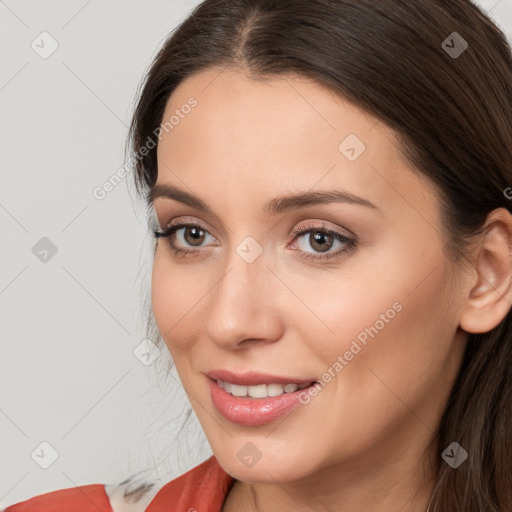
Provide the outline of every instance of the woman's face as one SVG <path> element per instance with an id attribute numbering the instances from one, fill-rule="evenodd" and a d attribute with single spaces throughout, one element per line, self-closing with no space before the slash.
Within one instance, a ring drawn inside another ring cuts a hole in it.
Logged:
<path id="1" fill-rule="evenodd" d="M 168 101 L 162 124 L 172 118 L 158 145 L 158 186 L 167 185 L 183 191 L 182 200 L 154 194 L 155 211 L 162 230 L 172 223 L 191 224 L 158 241 L 152 276 L 152 302 L 155 318 L 195 412 L 220 464 L 238 479 L 250 482 L 293 481 L 333 467 L 366 470 L 382 461 L 397 465 L 409 477 L 437 426 L 461 361 L 467 335 L 458 328 L 462 303 L 457 294 L 459 275 L 444 253 L 439 206 L 435 189 L 426 179 L 412 171 L 399 152 L 393 132 L 382 123 L 312 81 L 289 75 L 264 82 L 248 79 L 242 72 L 209 70 L 184 80 Z M 255 397 L 235 398 L 207 375 L 219 369 L 233 373 L 220 379 L 254 385 L 231 387 L 235 394 L 251 393 Z M 277 385 L 314 382 L 318 384 L 287 393 Z M 185 203 L 185 193 L 209 208 Z M 174 254 L 172 246 L 190 253 Z M 276 199 L 304 195 L 301 200 Z"/>

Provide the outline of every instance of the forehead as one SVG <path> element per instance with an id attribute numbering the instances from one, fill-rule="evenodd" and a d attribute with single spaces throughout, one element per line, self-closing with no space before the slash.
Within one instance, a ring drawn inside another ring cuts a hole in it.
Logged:
<path id="1" fill-rule="evenodd" d="M 193 130 L 195 134 L 200 129 L 211 136 L 233 135 L 239 138 L 251 136 L 252 146 L 264 139 L 269 144 L 274 136 L 278 136 L 280 144 L 288 140 L 291 144 L 306 136 L 311 140 L 329 137 L 337 141 L 347 129 L 361 138 L 377 124 L 377 119 L 311 79 L 295 75 L 284 75 L 253 79 L 240 71 L 215 68 L 203 71 L 184 80 L 176 89 L 168 100 L 162 123 L 169 119 L 183 108 L 192 96 L 197 101 L 197 105 L 189 115 L 194 120 L 181 123 L 173 128 L 174 135 L 187 131 L 187 127 L 194 123 Z M 389 139 L 394 137 L 392 130 L 378 130 L 373 134 L 373 138 Z M 178 139 L 174 136 L 169 142 Z"/>
<path id="2" fill-rule="evenodd" d="M 433 185 L 419 173 L 413 172 L 401 153 L 395 132 L 376 118 L 312 80 L 294 74 L 255 80 L 238 70 L 213 68 L 189 77 L 181 83 L 168 100 L 161 124 L 174 117 L 173 128 L 163 134 L 158 146 L 158 182 L 179 184 L 182 179 L 193 188 L 204 187 L 206 197 L 210 193 L 220 197 L 226 187 L 235 188 L 244 197 L 241 184 L 245 184 L 246 198 L 268 196 L 273 189 L 277 194 L 321 188 L 345 188 L 356 194 L 367 197 L 384 208 L 397 206 L 397 200 L 409 205 L 432 201 Z M 192 97 L 196 103 L 193 108 L 184 108 Z"/>

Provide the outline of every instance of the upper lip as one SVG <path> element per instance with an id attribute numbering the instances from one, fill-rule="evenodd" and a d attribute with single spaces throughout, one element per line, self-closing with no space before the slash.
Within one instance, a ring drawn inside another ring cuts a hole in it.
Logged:
<path id="1" fill-rule="evenodd" d="M 227 370 L 217 369 L 206 372 L 206 375 L 212 379 L 216 380 L 220 380 L 234 384 L 247 386 L 276 383 L 279 384 L 288 384 L 292 383 L 301 385 L 300 384 L 316 382 L 316 378 L 307 379 L 292 377 L 286 377 L 256 372 L 248 372 L 241 374 L 236 374 Z"/>

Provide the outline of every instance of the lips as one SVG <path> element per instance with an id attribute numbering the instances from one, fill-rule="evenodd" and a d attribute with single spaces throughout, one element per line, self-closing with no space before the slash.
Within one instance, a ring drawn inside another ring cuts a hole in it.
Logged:
<path id="1" fill-rule="evenodd" d="M 270 396 L 259 398 L 233 396 L 224 389 L 213 379 L 209 377 L 208 382 L 212 403 L 217 410 L 224 418 L 232 423 L 249 427 L 261 426 L 276 420 L 284 415 L 289 413 L 294 408 L 296 409 L 301 404 L 300 397 L 301 393 L 307 392 L 306 388 L 289 393 L 284 393 L 278 396 Z"/>
<path id="2" fill-rule="evenodd" d="M 301 403 L 299 399 L 301 393 L 307 392 L 306 388 L 316 383 L 317 379 L 292 376 L 277 375 L 255 372 L 249 372 L 238 374 L 227 370 L 217 369 L 206 373 L 210 390 L 211 399 L 218 412 L 227 420 L 233 423 L 246 426 L 260 426 L 276 420 Z"/>

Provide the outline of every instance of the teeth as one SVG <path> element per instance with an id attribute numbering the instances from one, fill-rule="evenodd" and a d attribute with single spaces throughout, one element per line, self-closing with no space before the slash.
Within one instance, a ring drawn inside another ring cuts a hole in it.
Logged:
<path id="1" fill-rule="evenodd" d="M 263 385 L 248 386 L 247 388 L 247 392 L 248 396 L 255 398 L 263 398 L 268 396 L 267 389 L 267 385 L 263 384 Z"/>
<path id="2" fill-rule="evenodd" d="M 217 384 L 229 393 L 235 396 L 242 397 L 248 396 L 254 398 L 261 398 L 278 396 L 287 393 L 291 393 L 309 386 L 312 383 L 305 383 L 300 385 L 291 383 L 286 385 L 276 384 L 272 384 L 266 385 L 266 384 L 250 386 L 238 385 L 227 382 L 221 380 L 217 380 Z"/>
<path id="3" fill-rule="evenodd" d="M 278 396 L 284 393 L 284 389 L 282 385 L 278 384 L 270 384 L 268 385 L 267 386 L 267 392 L 268 396 Z"/>

